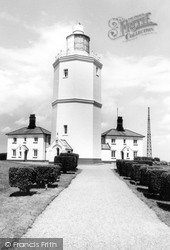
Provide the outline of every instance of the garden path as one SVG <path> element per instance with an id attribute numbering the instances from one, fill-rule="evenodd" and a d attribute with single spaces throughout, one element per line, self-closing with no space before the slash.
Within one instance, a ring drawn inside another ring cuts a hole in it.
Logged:
<path id="1" fill-rule="evenodd" d="M 113 165 L 109 164 L 97 164 L 95 165 L 82 165 L 78 166 L 83 170 L 72 182 L 69 187 L 64 190 L 46 209 L 36 220 L 31 228 L 24 237 L 35 238 L 63 238 L 64 246 L 64 250 L 140 250 L 170 250 L 170 228 L 159 220 L 155 213 L 144 203 L 115 175 L 111 169 Z"/>

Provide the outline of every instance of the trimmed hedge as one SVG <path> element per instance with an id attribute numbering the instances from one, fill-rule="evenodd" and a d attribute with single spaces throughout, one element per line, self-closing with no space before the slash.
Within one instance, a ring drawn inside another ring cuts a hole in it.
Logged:
<path id="1" fill-rule="evenodd" d="M 36 178 L 35 182 L 36 182 L 38 186 L 43 186 L 44 188 L 45 184 L 53 183 L 56 182 L 60 173 L 61 166 L 60 168 L 60 166 L 56 166 L 50 165 L 52 166 L 47 165 L 49 166 L 37 166 L 34 168 L 36 172 Z"/>
<path id="2" fill-rule="evenodd" d="M 36 176 L 36 172 L 34 168 L 28 167 L 18 167 L 20 168 L 15 167 L 11 167 L 9 170 L 9 183 L 11 187 L 17 187 L 21 190 L 19 191 L 29 192 L 30 188 L 30 187 L 35 181 Z"/>
<path id="3" fill-rule="evenodd" d="M 170 199 L 170 171 L 165 171 L 167 172 L 162 173 L 161 178 L 161 188 L 160 193 L 161 197 L 167 199 L 167 198 Z"/>
<path id="4" fill-rule="evenodd" d="M 47 165 L 49 166 L 44 166 L 26 165 L 28 166 L 15 167 L 11 167 L 9 170 L 9 183 L 11 187 L 17 187 L 21 190 L 19 191 L 29 192 L 31 186 L 35 183 L 40 187 L 43 186 L 44 188 L 45 184 L 53 183 L 57 181 L 60 174 L 61 167 L 59 166 Z"/>
<path id="5" fill-rule="evenodd" d="M 7 158 L 7 153 L 0 153 L 0 160 L 6 160 Z"/>
<path id="6" fill-rule="evenodd" d="M 74 153 L 61 153 L 60 156 L 70 156 L 74 157 L 75 165 L 75 169 L 78 165 L 78 163 L 79 155 Z"/>
<path id="7" fill-rule="evenodd" d="M 60 156 L 55 156 L 54 160 L 54 164 L 61 164 L 61 170 L 64 172 L 62 173 L 67 173 L 67 171 L 75 171 L 78 164 L 78 157 L 80 157 L 76 154 L 70 153 L 61 153 Z"/>
<path id="8" fill-rule="evenodd" d="M 131 170 L 131 166 L 134 162 L 133 161 L 117 160 L 116 163 L 118 172 L 120 176 L 132 177 L 130 176 Z"/>
<path id="9" fill-rule="evenodd" d="M 116 161 L 117 169 L 119 175 L 129 177 L 136 182 L 139 182 L 141 185 L 148 186 L 148 190 L 149 192 L 161 195 L 164 199 L 164 197 L 170 199 L 170 166 L 162 165 L 151 165 L 153 166 L 147 165 L 143 165 L 143 161 L 138 161 L 137 159 L 137 163 L 134 161 L 118 160 Z"/>
<path id="10" fill-rule="evenodd" d="M 166 172 L 168 172 L 164 169 L 150 169 L 148 175 L 149 173 L 148 179 L 149 177 L 148 189 L 149 187 L 149 192 L 156 193 L 160 193 L 161 189 L 161 184 L 162 174 Z"/>
<path id="11" fill-rule="evenodd" d="M 131 177 L 131 179 L 137 182 L 139 182 L 141 179 L 141 171 L 140 170 L 142 166 L 141 164 L 132 164 Z"/>
<path id="12" fill-rule="evenodd" d="M 149 184 L 150 179 L 149 178 L 150 170 L 152 170 L 158 167 L 145 165 L 140 168 L 141 175 L 140 184 L 144 186 L 148 186 Z"/>

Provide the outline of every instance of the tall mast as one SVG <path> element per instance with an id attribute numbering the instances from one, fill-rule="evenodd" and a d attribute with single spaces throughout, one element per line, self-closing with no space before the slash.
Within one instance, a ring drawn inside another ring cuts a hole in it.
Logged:
<path id="1" fill-rule="evenodd" d="M 151 131 L 150 116 L 150 109 L 148 106 L 148 117 L 147 132 L 147 157 L 152 157 L 152 151 L 151 136 Z"/>

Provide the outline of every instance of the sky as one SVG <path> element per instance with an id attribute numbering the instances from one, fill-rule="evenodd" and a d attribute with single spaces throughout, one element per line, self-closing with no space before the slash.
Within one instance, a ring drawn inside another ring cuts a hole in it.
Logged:
<path id="1" fill-rule="evenodd" d="M 123 117 L 123 124 L 125 129 L 129 129 L 145 136 L 144 143 L 144 155 L 146 155 L 146 148 L 147 126 L 148 107 L 150 107 L 152 143 L 152 157 L 158 157 L 162 160 L 170 161 L 170 41 L 170 2 L 166 0 L 72 0 L 0 0 L 0 124 L 0 152 L 7 152 L 7 138 L 6 133 L 28 125 L 29 114 L 36 114 L 37 125 L 51 130 L 53 81 L 53 64 L 58 53 L 66 48 L 66 36 L 72 33 L 72 27 L 79 22 L 84 26 L 85 33 L 91 38 L 90 49 L 98 55 L 103 66 L 102 71 L 102 132 L 112 128 L 116 128 L 118 108 L 118 115 Z M 109 21 L 113 18 L 122 18 L 127 19 L 150 12 L 150 21 L 155 22 L 154 31 L 129 41 L 123 36 L 113 40 L 108 35 L 110 30 Z"/>

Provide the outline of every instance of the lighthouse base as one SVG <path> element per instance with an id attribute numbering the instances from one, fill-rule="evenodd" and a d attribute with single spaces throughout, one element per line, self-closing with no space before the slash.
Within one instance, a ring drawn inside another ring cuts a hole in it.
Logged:
<path id="1" fill-rule="evenodd" d="M 78 164 L 93 164 L 102 163 L 102 160 L 99 158 L 79 158 Z"/>

